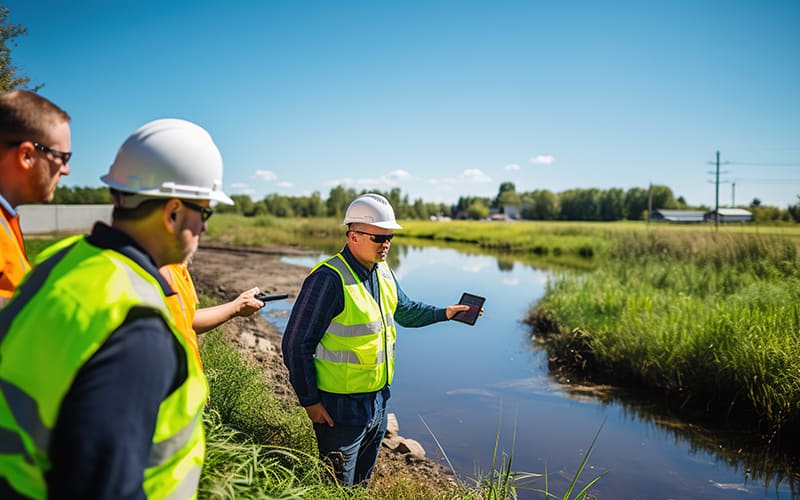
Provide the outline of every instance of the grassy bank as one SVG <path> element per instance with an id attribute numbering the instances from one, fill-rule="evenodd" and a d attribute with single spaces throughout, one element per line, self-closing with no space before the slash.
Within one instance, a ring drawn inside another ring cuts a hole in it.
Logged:
<path id="1" fill-rule="evenodd" d="M 558 333 L 552 337 L 551 350 L 559 364 L 614 381 L 670 393 L 681 403 L 712 408 L 718 414 L 752 418 L 772 437 L 782 430 L 797 431 L 800 423 L 800 267 L 797 235 L 791 231 L 781 234 L 758 234 L 739 231 L 703 232 L 683 230 L 620 234 L 610 249 L 607 262 L 589 274 L 562 273 L 549 286 L 544 298 L 533 308 L 529 320 L 540 333 Z"/>

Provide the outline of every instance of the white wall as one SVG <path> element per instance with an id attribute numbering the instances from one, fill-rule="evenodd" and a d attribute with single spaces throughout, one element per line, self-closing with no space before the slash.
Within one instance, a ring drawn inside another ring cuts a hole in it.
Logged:
<path id="1" fill-rule="evenodd" d="M 80 232 L 84 231 L 88 232 L 96 221 L 103 221 L 109 224 L 111 219 L 112 205 L 63 205 L 41 204 L 39 205 L 25 205 L 17 207 L 20 217 L 20 224 L 23 235 L 28 234 L 70 231 Z"/>

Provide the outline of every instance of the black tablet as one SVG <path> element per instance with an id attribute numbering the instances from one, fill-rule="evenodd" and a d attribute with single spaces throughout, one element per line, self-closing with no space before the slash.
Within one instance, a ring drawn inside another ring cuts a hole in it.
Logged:
<path id="1" fill-rule="evenodd" d="M 464 292 L 458 304 L 465 304 L 470 306 L 469 311 L 460 311 L 451 319 L 471 325 L 474 325 L 478 318 L 486 298 Z"/>

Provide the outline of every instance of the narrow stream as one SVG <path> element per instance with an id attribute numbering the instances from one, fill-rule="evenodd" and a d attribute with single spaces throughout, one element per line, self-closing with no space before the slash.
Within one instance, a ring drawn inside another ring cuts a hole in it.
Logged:
<path id="1" fill-rule="evenodd" d="M 502 460 L 502 452 L 513 455 L 513 471 L 548 474 L 549 492 L 559 498 L 564 494 L 597 433 L 598 437 L 577 488 L 603 472 L 610 471 L 589 491 L 601 499 L 644 498 L 775 498 L 794 498 L 800 476 L 796 458 L 741 442 L 738 435 L 700 433 L 697 426 L 675 419 L 651 404 L 643 404 L 612 393 L 599 393 L 556 382 L 549 374 L 546 354 L 530 337 L 530 328 L 521 322 L 530 307 L 543 295 L 550 272 L 490 255 L 467 254 L 452 249 L 393 245 L 390 262 L 404 291 L 413 299 L 443 306 L 456 303 L 464 290 L 486 297 L 485 313 L 474 327 L 451 321 L 417 329 L 400 328 L 397 349 L 397 370 L 388 407 L 398 416 L 401 434 L 421 442 L 430 457 L 445 462 L 437 440 L 460 477 L 468 483 L 490 468 L 497 435 L 501 446 L 496 460 Z M 292 308 L 289 301 L 268 304 L 264 314 L 282 330 L 286 325 L 279 312 Z M 321 258 L 284 258 L 288 262 L 310 267 Z M 529 488 L 545 489 L 543 476 L 528 482 Z M 542 498 L 542 494 L 520 489 L 519 498 Z"/>

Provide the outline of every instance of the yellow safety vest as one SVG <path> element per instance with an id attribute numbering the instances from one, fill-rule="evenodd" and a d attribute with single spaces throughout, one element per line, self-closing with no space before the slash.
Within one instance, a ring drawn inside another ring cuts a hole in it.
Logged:
<path id="1" fill-rule="evenodd" d="M 398 303 L 396 283 L 387 264 L 379 263 L 376 271 L 378 280 L 380 302 L 376 301 L 343 257 L 340 253 L 317 265 L 314 270 L 323 265 L 333 269 L 341 278 L 344 291 L 344 307 L 341 313 L 334 317 L 317 346 L 314 358 L 318 388 L 331 393 L 346 394 L 372 392 L 392 383 L 394 372 L 396 328 L 393 316 Z"/>
<path id="2" fill-rule="evenodd" d="M 27 275 L 13 300 L 0 313 L 0 482 L 23 496 L 43 499 L 48 496 L 44 474 L 52 467 L 48 456 L 50 437 L 58 419 L 61 404 L 79 371 L 123 322 L 133 307 L 163 317 L 186 356 L 187 376 L 183 383 L 161 402 L 152 439 L 150 461 L 143 474 L 143 489 L 148 498 L 195 498 L 204 456 L 205 443 L 202 414 L 208 391 L 207 381 L 190 348 L 177 328 L 166 305 L 163 292 L 157 279 L 123 254 L 93 246 L 84 238 L 73 245 L 61 248 Z"/>

